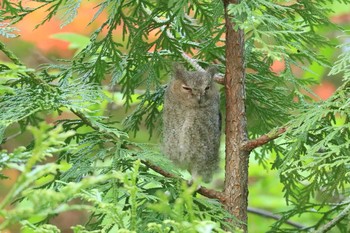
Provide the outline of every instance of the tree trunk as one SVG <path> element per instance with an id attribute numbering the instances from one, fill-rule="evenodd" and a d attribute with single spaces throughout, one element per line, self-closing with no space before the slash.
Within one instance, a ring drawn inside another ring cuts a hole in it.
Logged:
<path id="1" fill-rule="evenodd" d="M 247 141 L 245 103 L 245 76 L 244 53 L 244 34 L 242 30 L 234 31 L 234 25 L 231 21 L 227 11 L 228 4 L 237 4 L 240 0 L 224 0 L 226 27 L 226 64 L 225 83 L 226 105 L 226 152 L 225 183 L 224 192 L 226 199 L 225 207 L 242 222 L 241 226 L 247 233 L 248 181 L 248 165 L 249 151 L 245 150 L 242 145 Z"/>

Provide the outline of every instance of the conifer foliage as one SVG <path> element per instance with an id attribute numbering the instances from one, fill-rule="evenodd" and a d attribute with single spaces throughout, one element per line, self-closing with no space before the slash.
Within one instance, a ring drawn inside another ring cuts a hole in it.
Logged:
<path id="1" fill-rule="evenodd" d="M 349 232 L 350 190 L 350 53 L 349 44 L 344 44 L 339 48 L 343 51 L 336 63 L 332 64 L 319 54 L 320 47 L 332 46 L 329 40 L 317 32 L 320 27 L 335 27 L 329 20 L 329 5 L 337 2 L 348 4 L 349 0 L 294 1 L 262 0 L 223 1 L 219 0 L 157 0 L 96 0 L 96 13 L 91 18 L 91 23 L 106 13 L 107 19 L 90 35 L 88 44 L 80 49 L 71 60 L 61 60 L 32 69 L 27 67 L 2 41 L 19 36 L 15 23 L 26 20 L 27 15 L 44 8 L 46 13 L 37 28 L 56 17 L 60 19 L 62 27 L 74 21 L 82 0 L 32 0 L 38 4 L 27 6 L 28 1 L 2 0 L 0 12 L 0 50 L 7 60 L 0 63 L 0 140 L 2 144 L 22 135 L 29 137 L 30 141 L 12 151 L 1 150 L 0 155 L 0 179 L 8 178 L 1 172 L 7 168 L 18 170 L 20 174 L 13 186 L 0 202 L 0 231 L 19 224 L 27 232 L 61 232 L 50 220 L 55 216 L 71 210 L 77 210 L 87 218 L 83 225 L 71 226 L 74 232 L 229 232 L 247 231 L 245 219 L 238 219 L 227 210 L 235 208 L 226 198 L 227 192 L 215 191 L 202 187 L 197 190 L 199 184 L 187 185 L 176 168 L 152 145 L 133 142 L 128 135 L 136 133 L 145 125 L 150 135 L 159 133 L 164 87 L 174 62 L 182 63 L 190 69 L 201 70 L 215 63 L 221 73 L 216 80 L 225 85 L 226 44 L 238 42 L 225 40 L 225 20 L 230 19 L 235 31 L 244 32 L 244 79 L 243 91 L 237 95 L 245 98 L 248 141 L 239 147 L 256 156 L 264 168 L 278 170 L 286 202 L 289 207 L 271 227 L 271 232 L 308 231 L 325 232 L 336 227 L 341 232 Z M 309 96 L 311 80 L 296 78 L 295 68 L 306 69 L 309 63 L 317 63 L 330 69 L 329 75 L 343 76 L 343 83 L 332 97 L 325 101 L 315 103 Z M 115 96 L 122 97 L 123 108 L 131 112 L 120 126 L 107 117 L 107 103 L 115 101 Z M 315 222 L 302 226 L 290 224 L 290 220 L 305 215 L 314 215 Z M 286 67 L 279 73 L 273 72 L 270 67 L 275 60 L 283 61 Z M 48 115 L 61 116 L 52 125 L 44 122 Z M 225 106 L 225 93 L 222 89 L 223 111 L 236 106 Z M 267 157 L 273 157 L 274 161 L 271 168 L 264 162 Z"/>

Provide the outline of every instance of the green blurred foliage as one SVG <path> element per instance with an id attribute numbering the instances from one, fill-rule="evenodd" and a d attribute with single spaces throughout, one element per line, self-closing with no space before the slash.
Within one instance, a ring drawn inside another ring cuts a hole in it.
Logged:
<path id="1" fill-rule="evenodd" d="M 78 210 L 89 219 L 72 227 L 74 232 L 142 232 L 224 232 L 223 228 L 236 232 L 236 228 L 225 220 L 233 217 L 217 202 L 194 193 L 198 184 L 187 187 L 182 181 L 161 176 L 139 161 L 149 161 L 172 173 L 189 179 L 189 174 L 179 170 L 160 154 L 157 145 L 147 143 L 152 134 L 151 142 L 159 143 L 162 96 L 172 61 L 178 61 L 193 66 L 182 54 L 191 54 L 203 68 L 215 62 L 223 74 L 225 63 L 223 40 L 223 7 L 220 1 L 113 1 L 100 1 L 94 20 L 107 11 L 108 19 L 88 37 L 74 33 L 56 34 L 51 37 L 68 42 L 75 53 L 70 60 L 59 60 L 34 69 L 28 68 L 13 58 L 0 64 L 0 139 L 5 144 L 17 139 L 20 146 L 1 151 L 0 172 L 7 168 L 18 170 L 20 175 L 0 203 L 1 230 L 20 223 L 22 232 L 61 232 L 49 219 L 71 210 Z M 304 224 L 308 231 L 320 227 L 339 215 L 348 204 L 349 106 L 349 52 L 347 43 L 335 50 L 333 46 L 345 42 L 337 33 L 344 33 L 338 28 L 329 26 L 329 16 L 347 12 L 347 1 L 259 1 L 245 1 L 230 8 L 238 27 L 246 29 L 246 46 L 247 76 L 247 107 L 250 138 L 255 138 L 277 127 L 287 125 L 289 130 L 283 137 L 253 152 L 250 161 L 250 177 L 249 202 L 251 206 L 278 213 L 283 217 L 279 222 L 252 214 L 248 217 L 250 232 L 278 232 L 299 231 L 284 223 L 289 219 Z M 340 87 L 332 98 L 324 102 L 314 104 L 307 94 L 310 84 L 321 81 L 329 72 L 336 77 L 343 77 Z M 43 19 L 47 21 L 59 13 L 63 26 L 73 21 L 81 1 L 43 1 L 42 5 L 50 7 Z M 37 9 L 25 8 L 6 0 L 1 5 L 6 10 L 0 12 L 0 20 L 16 22 Z M 16 35 L 15 25 L 0 23 L 0 35 L 11 38 Z M 285 66 L 279 75 L 269 69 L 275 60 L 284 60 Z M 221 189 L 224 177 L 221 171 L 209 187 Z M 347 216 L 340 222 L 334 232 L 347 232 Z M 225 145 L 221 146 L 223 172 Z M 30 45 L 21 43 L 25 55 Z M 114 35 L 118 27 L 122 32 L 119 38 Z M 43 124 L 44 120 L 55 122 L 51 125 Z M 338 61 L 334 63 L 334 58 L 341 53 Z M 155 38 L 150 37 L 158 29 Z"/>

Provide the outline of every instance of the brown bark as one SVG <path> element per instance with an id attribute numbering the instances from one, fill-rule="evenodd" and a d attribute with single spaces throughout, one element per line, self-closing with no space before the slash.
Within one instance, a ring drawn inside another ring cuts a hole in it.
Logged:
<path id="1" fill-rule="evenodd" d="M 285 133 L 287 129 L 286 127 L 283 127 L 276 130 L 274 130 L 253 140 L 250 140 L 243 144 L 243 149 L 249 151 L 250 151 L 258 147 L 262 146 L 271 141 L 279 137 L 284 133 Z"/>
<path id="2" fill-rule="evenodd" d="M 223 193 L 215 190 L 206 188 L 201 186 L 201 187 L 198 188 L 197 192 L 206 197 L 219 200 L 221 203 L 225 203 L 225 197 Z M 143 163 L 150 168 L 156 172 L 163 175 L 163 176 L 173 178 L 180 178 L 175 176 L 175 175 L 164 170 L 158 166 L 155 165 L 147 161 L 142 160 L 142 164 Z"/>
<path id="3" fill-rule="evenodd" d="M 247 140 L 245 103 L 245 76 L 244 53 L 244 34 L 242 30 L 235 31 L 233 28 L 234 26 L 227 11 L 228 4 L 237 4 L 240 0 L 224 0 L 226 33 L 226 66 L 225 83 L 226 105 L 226 156 L 225 179 L 224 192 L 226 199 L 225 208 L 237 217 L 242 223 L 241 228 L 247 233 L 248 181 L 248 165 L 249 151 L 245 150 L 242 146 Z"/>

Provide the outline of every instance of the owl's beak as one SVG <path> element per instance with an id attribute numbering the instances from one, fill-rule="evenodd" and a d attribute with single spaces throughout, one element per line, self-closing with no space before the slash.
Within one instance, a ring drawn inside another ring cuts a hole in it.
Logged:
<path id="1" fill-rule="evenodd" d="M 197 98 L 198 104 L 200 104 L 202 100 L 202 95 L 198 95 Z"/>

